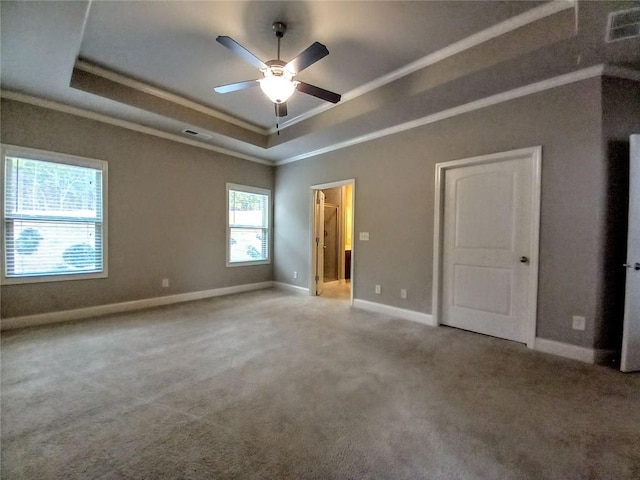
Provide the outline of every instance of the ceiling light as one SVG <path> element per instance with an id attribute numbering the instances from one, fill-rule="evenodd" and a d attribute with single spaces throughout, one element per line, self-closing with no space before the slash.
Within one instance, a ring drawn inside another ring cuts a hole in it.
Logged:
<path id="1" fill-rule="evenodd" d="M 293 74 L 281 65 L 271 65 L 262 70 L 264 78 L 258 80 L 263 91 L 272 102 L 279 104 L 286 102 L 294 92 L 298 82 L 293 81 Z"/>

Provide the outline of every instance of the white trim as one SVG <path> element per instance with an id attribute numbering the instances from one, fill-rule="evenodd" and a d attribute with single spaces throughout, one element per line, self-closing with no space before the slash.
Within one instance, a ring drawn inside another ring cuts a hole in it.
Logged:
<path id="1" fill-rule="evenodd" d="M 195 110 L 223 121 L 266 136 L 270 130 L 246 122 L 239 119 L 185 98 L 154 87 L 112 71 L 107 70 L 82 60 L 77 60 L 74 67 L 80 70 L 132 88 L 136 90 L 171 102 L 178 105 Z"/>
<path id="2" fill-rule="evenodd" d="M 526 343 L 529 348 L 534 348 L 536 328 L 539 258 L 540 214 L 542 151 L 542 146 L 532 147 L 440 163 L 435 165 L 434 229 L 433 265 L 432 312 L 435 326 L 440 323 L 441 311 L 442 306 L 440 300 L 442 287 L 441 283 L 442 269 L 444 206 L 444 175 L 447 170 L 473 165 L 494 163 L 513 158 L 526 157 L 532 161 L 532 193 L 531 202 L 532 214 L 530 228 L 529 274 L 529 288 L 527 294 L 529 308 L 526 323 Z"/>
<path id="3" fill-rule="evenodd" d="M 275 162 L 277 166 L 286 164 L 338 150 L 426 125 L 484 108 L 561 86 L 605 75 L 620 76 L 618 70 L 607 68 L 603 65 L 598 65 L 524 86 L 477 100 L 416 119 L 373 132 L 325 147 Z M 633 72 L 626 69 L 620 69 L 626 73 Z"/>
<path id="4" fill-rule="evenodd" d="M 272 200 L 272 195 L 271 190 L 263 188 L 238 184 L 227 182 L 226 185 L 226 267 L 238 267 L 260 265 L 270 264 L 272 256 L 271 248 L 272 240 L 272 219 L 273 215 Z M 253 261 L 239 261 L 231 262 L 231 242 L 230 244 L 231 233 L 229 201 L 229 194 L 230 190 L 240 192 L 261 195 L 267 197 L 267 224 L 266 228 L 267 234 L 267 258 Z"/>
<path id="5" fill-rule="evenodd" d="M 0 90 L 0 97 L 75 115 L 189 145 L 269 166 L 279 166 L 320 155 L 370 141 L 443 120 L 508 101 L 587 79 L 604 76 L 640 81 L 640 71 L 610 65 L 597 65 L 504 92 L 396 125 L 288 158 L 272 161 L 238 152 L 233 150 L 204 143 L 153 128 L 75 107 L 12 91 Z"/>
<path id="6" fill-rule="evenodd" d="M 82 25 L 80 32 L 80 35 L 76 37 L 77 39 L 77 44 L 75 50 L 75 55 L 71 58 L 76 59 L 79 57 L 82 45 L 82 41 L 85 37 L 86 30 L 91 10 L 93 4 L 93 0 L 88 0 L 86 7 L 85 13 L 83 18 Z"/>
<path id="7" fill-rule="evenodd" d="M 575 0 L 562 0 L 550 2 L 515 16 L 434 52 L 404 66 L 356 88 L 342 95 L 341 101 L 337 104 L 323 104 L 300 115 L 280 124 L 280 131 L 284 129 L 358 97 L 417 71 L 505 34 L 522 27 L 570 8 L 574 8 Z M 276 132 L 276 128 L 272 128 L 268 130 L 271 135 Z"/>
<path id="8" fill-rule="evenodd" d="M 0 319 L 0 330 L 23 328 L 82 319 L 111 314 L 126 312 L 185 302 L 238 293 L 269 288 L 273 286 L 273 281 L 267 281 L 256 283 L 239 285 L 214 289 L 150 298 L 118 303 L 94 306 L 76 309 L 23 316 Z"/>
<path id="9" fill-rule="evenodd" d="M 12 91 L 2 90 L 0 93 L 0 97 L 57 111 L 74 115 L 131 130 L 165 139 L 212 151 L 234 157 L 266 165 L 273 166 L 274 162 L 238 152 L 233 150 L 204 143 L 153 128 L 144 126 L 136 123 L 112 117 L 80 108 Z"/>
<path id="10" fill-rule="evenodd" d="M 81 156 L 33 148 L 10 144 L 1 143 L 0 146 L 3 151 L 3 156 L 28 156 L 29 159 L 49 162 L 64 163 L 62 164 L 93 168 L 99 168 L 95 166 L 99 164 L 101 169 L 106 169 L 109 163 L 104 160 Z"/>
<path id="11" fill-rule="evenodd" d="M 535 350 L 591 364 L 602 364 L 607 363 L 612 359 L 615 354 L 615 350 L 599 349 L 593 349 L 574 345 L 552 340 L 536 337 L 535 340 Z"/>
<path id="12" fill-rule="evenodd" d="M 308 295 L 309 291 L 309 289 L 307 288 L 282 282 L 273 281 L 273 285 L 274 287 L 289 291 L 295 293 L 303 294 Z"/>
<path id="13" fill-rule="evenodd" d="M 541 199 L 542 189 L 542 146 L 532 147 L 532 159 L 533 163 L 532 182 L 532 208 L 530 230 L 530 240 L 529 263 L 530 269 L 528 299 L 529 311 L 529 315 L 527 339 L 527 348 L 534 348 L 537 324 L 538 289 L 539 275 L 539 254 L 540 232 Z"/>
<path id="14" fill-rule="evenodd" d="M 0 228 L 2 239 L 0 239 L 0 256 L 3 260 L 0 264 L 2 268 L 0 272 L 0 285 L 12 285 L 67 281 L 97 279 L 108 278 L 108 250 L 109 240 L 108 225 L 109 221 L 108 206 L 108 161 L 86 157 L 7 144 L 0 144 L 0 155 L 2 164 L 0 168 L 0 184 L 2 191 L 0 202 L 2 221 Z M 102 227 L 101 251 L 102 257 L 102 271 L 52 273 L 11 276 L 7 277 L 5 269 L 5 250 L 6 226 L 4 206 L 6 157 L 20 157 L 50 163 L 55 163 L 88 168 L 102 172 L 101 199 L 102 210 L 101 215 L 102 221 L 97 223 L 101 223 Z"/>
<path id="15" fill-rule="evenodd" d="M 344 180 L 331 182 L 322 184 L 312 185 L 311 188 L 315 190 L 320 190 L 341 187 L 349 184 L 354 185 L 355 185 L 355 180 L 356 179 L 352 178 L 350 179 L 346 179 Z"/>
<path id="16" fill-rule="evenodd" d="M 399 318 L 430 326 L 436 326 L 432 315 L 415 311 L 364 300 L 358 299 L 353 300 L 353 307 L 380 314 Z"/>

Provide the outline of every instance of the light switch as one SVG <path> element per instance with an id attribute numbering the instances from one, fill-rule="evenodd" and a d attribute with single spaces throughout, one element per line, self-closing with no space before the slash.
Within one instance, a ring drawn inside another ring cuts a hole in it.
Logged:
<path id="1" fill-rule="evenodd" d="M 364 241 L 368 241 L 369 239 L 369 232 L 360 232 L 359 235 L 359 240 Z"/>

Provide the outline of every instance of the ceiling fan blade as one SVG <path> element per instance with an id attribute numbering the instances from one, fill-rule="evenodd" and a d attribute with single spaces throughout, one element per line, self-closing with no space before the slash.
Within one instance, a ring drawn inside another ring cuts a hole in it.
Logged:
<path id="1" fill-rule="evenodd" d="M 229 49 L 234 53 L 257 68 L 266 68 L 267 65 L 254 55 L 230 37 L 228 36 L 217 36 L 216 41 Z"/>
<path id="2" fill-rule="evenodd" d="M 274 104 L 275 106 L 276 116 L 279 117 L 283 117 L 287 116 L 288 112 L 287 111 L 287 107 L 286 103 L 281 103 L 279 104 Z"/>
<path id="3" fill-rule="evenodd" d="M 323 58 L 329 54 L 327 47 L 319 42 L 315 42 L 286 65 L 287 69 L 294 73 L 298 73 Z"/>
<path id="4" fill-rule="evenodd" d="M 321 88 L 304 82 L 299 81 L 297 86 L 297 90 L 306 94 L 314 96 L 323 100 L 328 101 L 335 104 L 339 102 L 341 98 L 341 95 Z"/>
<path id="5" fill-rule="evenodd" d="M 227 93 L 236 91 L 252 87 L 260 85 L 257 80 L 247 80 L 249 81 L 238 82 L 230 84 L 214 87 L 214 90 L 218 93 Z"/>

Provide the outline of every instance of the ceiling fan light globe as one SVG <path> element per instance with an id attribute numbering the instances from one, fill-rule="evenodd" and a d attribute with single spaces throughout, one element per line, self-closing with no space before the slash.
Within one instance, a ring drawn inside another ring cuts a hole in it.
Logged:
<path id="1" fill-rule="evenodd" d="M 297 84 L 284 76 L 278 75 L 269 75 L 264 78 L 259 80 L 260 86 L 265 95 L 274 103 L 278 104 L 286 102 L 294 92 Z"/>

